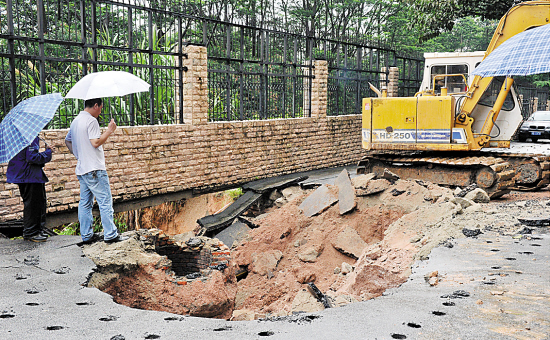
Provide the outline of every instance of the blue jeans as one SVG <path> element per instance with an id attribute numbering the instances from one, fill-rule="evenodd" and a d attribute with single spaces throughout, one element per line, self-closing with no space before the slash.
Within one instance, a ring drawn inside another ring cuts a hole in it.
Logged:
<path id="1" fill-rule="evenodd" d="M 108 176 L 106 170 L 96 170 L 85 174 L 76 176 L 80 183 L 80 201 L 78 207 L 78 216 L 80 224 L 80 231 L 83 242 L 91 239 L 93 235 L 93 230 L 92 226 L 93 220 L 92 209 L 95 197 L 99 206 L 100 214 L 104 232 L 104 240 L 109 240 L 118 237 L 118 231 L 113 221 L 113 213 L 112 198 Z"/>

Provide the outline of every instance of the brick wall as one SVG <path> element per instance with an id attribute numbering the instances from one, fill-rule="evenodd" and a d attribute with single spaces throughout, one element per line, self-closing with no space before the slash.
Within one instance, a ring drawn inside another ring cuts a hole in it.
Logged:
<path id="1" fill-rule="evenodd" d="M 132 127 L 119 127 L 104 146 L 106 161 L 113 197 L 115 203 L 192 189 L 206 191 L 221 187 L 237 186 L 256 179 L 353 163 L 361 158 L 361 115 L 326 117 L 326 91 L 312 91 L 312 100 L 316 103 L 315 116 L 311 118 L 281 119 L 257 121 L 206 123 L 207 107 L 205 107 L 203 59 L 207 58 L 204 48 L 191 47 L 188 51 L 189 56 L 188 65 L 197 67 L 194 72 L 187 75 L 187 82 L 196 82 L 195 86 L 189 86 L 183 98 L 197 105 L 184 105 L 184 120 L 188 124 Z M 52 161 L 44 167 L 50 181 L 46 186 L 48 201 L 48 214 L 75 210 L 79 200 L 79 184 L 74 172 L 76 160 L 63 143 L 68 130 L 44 130 L 43 137 L 56 149 Z M 0 222 L 22 219 L 22 205 L 16 185 L 6 183 L 5 172 L 8 164 L 0 164 Z M 323 84 L 319 77 L 327 72 L 317 72 L 316 83 Z M 316 64 L 317 70 L 324 69 L 326 61 Z"/>
<path id="2" fill-rule="evenodd" d="M 173 237 L 165 234 L 160 229 L 142 229 L 137 232 L 144 248 L 148 251 L 155 251 L 160 255 L 165 257 L 166 261 L 162 261 L 157 264 L 157 269 L 161 269 L 171 276 L 174 284 L 184 285 L 196 279 L 203 279 L 209 276 L 213 270 L 223 270 L 231 265 L 231 254 L 230 250 L 227 246 L 217 239 L 212 239 L 205 237 L 196 237 L 184 239 L 178 238 L 180 235 Z M 196 243 L 191 246 L 187 242 L 192 241 Z M 189 273 L 193 276 L 187 277 Z"/>

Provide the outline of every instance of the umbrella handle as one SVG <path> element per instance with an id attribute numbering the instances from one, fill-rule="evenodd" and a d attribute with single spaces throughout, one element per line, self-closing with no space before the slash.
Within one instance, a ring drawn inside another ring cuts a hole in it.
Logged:
<path id="1" fill-rule="evenodd" d="M 43 137 L 38 136 L 41 141 L 45 144 L 46 148 L 48 147 L 48 143 L 44 140 L 46 139 L 41 138 Z"/>

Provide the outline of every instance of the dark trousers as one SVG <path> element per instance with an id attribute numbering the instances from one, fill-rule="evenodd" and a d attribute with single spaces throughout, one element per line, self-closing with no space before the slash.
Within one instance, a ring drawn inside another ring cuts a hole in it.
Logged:
<path id="1" fill-rule="evenodd" d="M 18 184 L 21 197 L 22 197 L 24 205 L 23 222 L 23 237 L 27 238 L 37 235 L 44 226 L 45 228 L 46 216 L 46 209 L 47 205 L 45 187 L 45 183 L 21 183 Z"/>

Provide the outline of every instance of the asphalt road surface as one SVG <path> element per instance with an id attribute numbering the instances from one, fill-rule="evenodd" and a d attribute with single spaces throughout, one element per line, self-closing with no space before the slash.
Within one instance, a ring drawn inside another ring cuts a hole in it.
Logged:
<path id="1" fill-rule="evenodd" d="M 475 238 L 465 237 L 434 249 L 427 260 L 415 263 L 409 280 L 401 286 L 387 291 L 382 297 L 316 313 L 295 315 L 278 319 L 234 322 L 183 316 L 168 313 L 134 309 L 114 303 L 111 296 L 94 288 L 87 288 L 82 285 L 95 267 L 91 259 L 86 258 L 77 244 L 81 238 L 76 236 L 56 236 L 41 244 L 17 240 L 0 239 L 0 339 L 227 339 L 480 339 L 550 339 L 550 240 L 549 227 L 536 227 L 530 235 L 503 236 L 496 231 L 486 231 Z M 431 286 L 424 277 L 436 271 L 441 279 L 439 284 Z"/>

